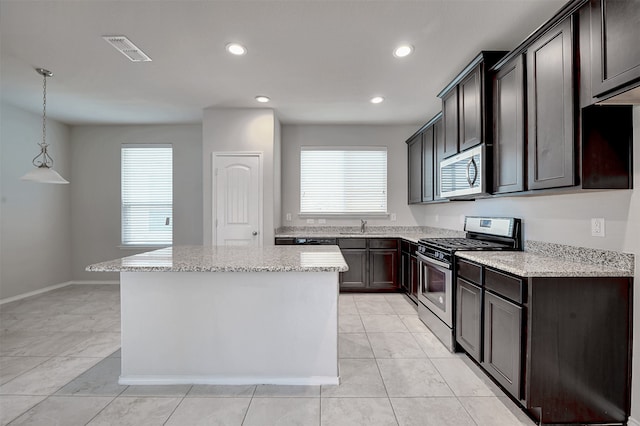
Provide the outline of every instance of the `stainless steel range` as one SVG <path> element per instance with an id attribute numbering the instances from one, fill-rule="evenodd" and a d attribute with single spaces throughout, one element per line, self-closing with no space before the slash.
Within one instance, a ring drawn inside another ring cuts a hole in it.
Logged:
<path id="1" fill-rule="evenodd" d="M 456 292 L 454 287 L 455 251 L 498 250 L 522 250 L 521 220 L 516 218 L 500 218 L 467 216 L 465 222 L 466 238 L 420 238 L 417 255 L 419 264 L 419 275 L 418 310 L 420 318 L 451 352 L 455 351 L 454 297 Z"/>

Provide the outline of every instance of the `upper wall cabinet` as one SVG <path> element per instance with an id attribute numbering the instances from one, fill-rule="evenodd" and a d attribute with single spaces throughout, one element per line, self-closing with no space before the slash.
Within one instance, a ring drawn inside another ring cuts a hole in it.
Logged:
<path id="1" fill-rule="evenodd" d="M 503 51 L 483 51 L 466 66 L 438 95 L 442 100 L 443 109 L 444 147 L 444 159 L 482 143 L 492 144 L 491 77 L 488 69 L 507 53 Z"/>
<path id="2" fill-rule="evenodd" d="M 569 17 L 545 33 L 527 48 L 526 55 L 527 74 L 528 122 L 528 185 L 530 189 L 536 189 L 572 186 L 576 184 L 575 169 L 575 155 L 573 75 L 573 49 L 572 18 Z"/>
<path id="3" fill-rule="evenodd" d="M 505 193 L 522 191 L 526 188 L 524 182 L 525 176 L 524 167 L 525 133 L 524 60 L 522 55 L 518 55 L 496 70 L 494 81 L 493 110 L 494 108 L 493 163 L 494 170 L 493 183 L 495 193 Z"/>
<path id="4" fill-rule="evenodd" d="M 590 0 L 591 14 L 591 65 L 592 93 L 594 97 L 600 97 L 614 90 L 635 82 L 640 85 L 640 0 Z"/>
<path id="5" fill-rule="evenodd" d="M 423 126 L 413 135 L 406 141 L 408 148 L 408 193 L 409 195 L 408 204 L 415 204 L 431 202 L 435 200 L 441 200 L 438 193 L 436 165 L 444 148 L 442 137 L 442 113 L 439 113 Z"/>
<path id="6" fill-rule="evenodd" d="M 422 202 L 432 201 L 434 198 L 434 182 L 435 184 L 434 175 L 434 129 L 432 125 L 423 132 L 422 147 Z"/>
<path id="7" fill-rule="evenodd" d="M 408 203 L 411 204 L 422 203 L 422 141 L 423 135 L 421 131 L 413 136 L 407 141 L 408 149 Z"/>

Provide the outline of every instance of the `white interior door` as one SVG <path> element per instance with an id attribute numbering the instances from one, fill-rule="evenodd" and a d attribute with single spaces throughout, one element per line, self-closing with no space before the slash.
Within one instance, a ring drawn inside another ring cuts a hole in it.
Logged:
<path id="1" fill-rule="evenodd" d="M 216 245 L 235 246 L 258 246 L 262 245 L 261 169 L 261 154 L 229 154 L 213 153 L 213 162 L 214 192 L 213 196 L 214 226 L 214 236 L 213 240 Z"/>

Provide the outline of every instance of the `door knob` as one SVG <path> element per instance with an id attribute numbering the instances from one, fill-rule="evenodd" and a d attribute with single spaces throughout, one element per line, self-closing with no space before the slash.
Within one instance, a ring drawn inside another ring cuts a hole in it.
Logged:
<path id="1" fill-rule="evenodd" d="M 253 236 L 257 236 L 258 234 L 258 232 L 257 231 L 253 231 L 252 234 Z"/>

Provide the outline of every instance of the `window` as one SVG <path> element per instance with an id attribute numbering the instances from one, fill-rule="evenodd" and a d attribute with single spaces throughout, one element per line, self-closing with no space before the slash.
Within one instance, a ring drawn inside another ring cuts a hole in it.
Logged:
<path id="1" fill-rule="evenodd" d="M 387 214 L 387 152 L 386 148 L 373 147 L 344 149 L 319 147 L 302 147 L 300 165 L 300 214 Z"/>
<path id="2" fill-rule="evenodd" d="M 171 145 L 143 145 L 123 144 L 121 151 L 121 189 L 122 245 L 134 246 L 147 245 L 172 245 L 172 231 L 173 227 L 172 208 L 172 160 L 173 154 Z"/>

